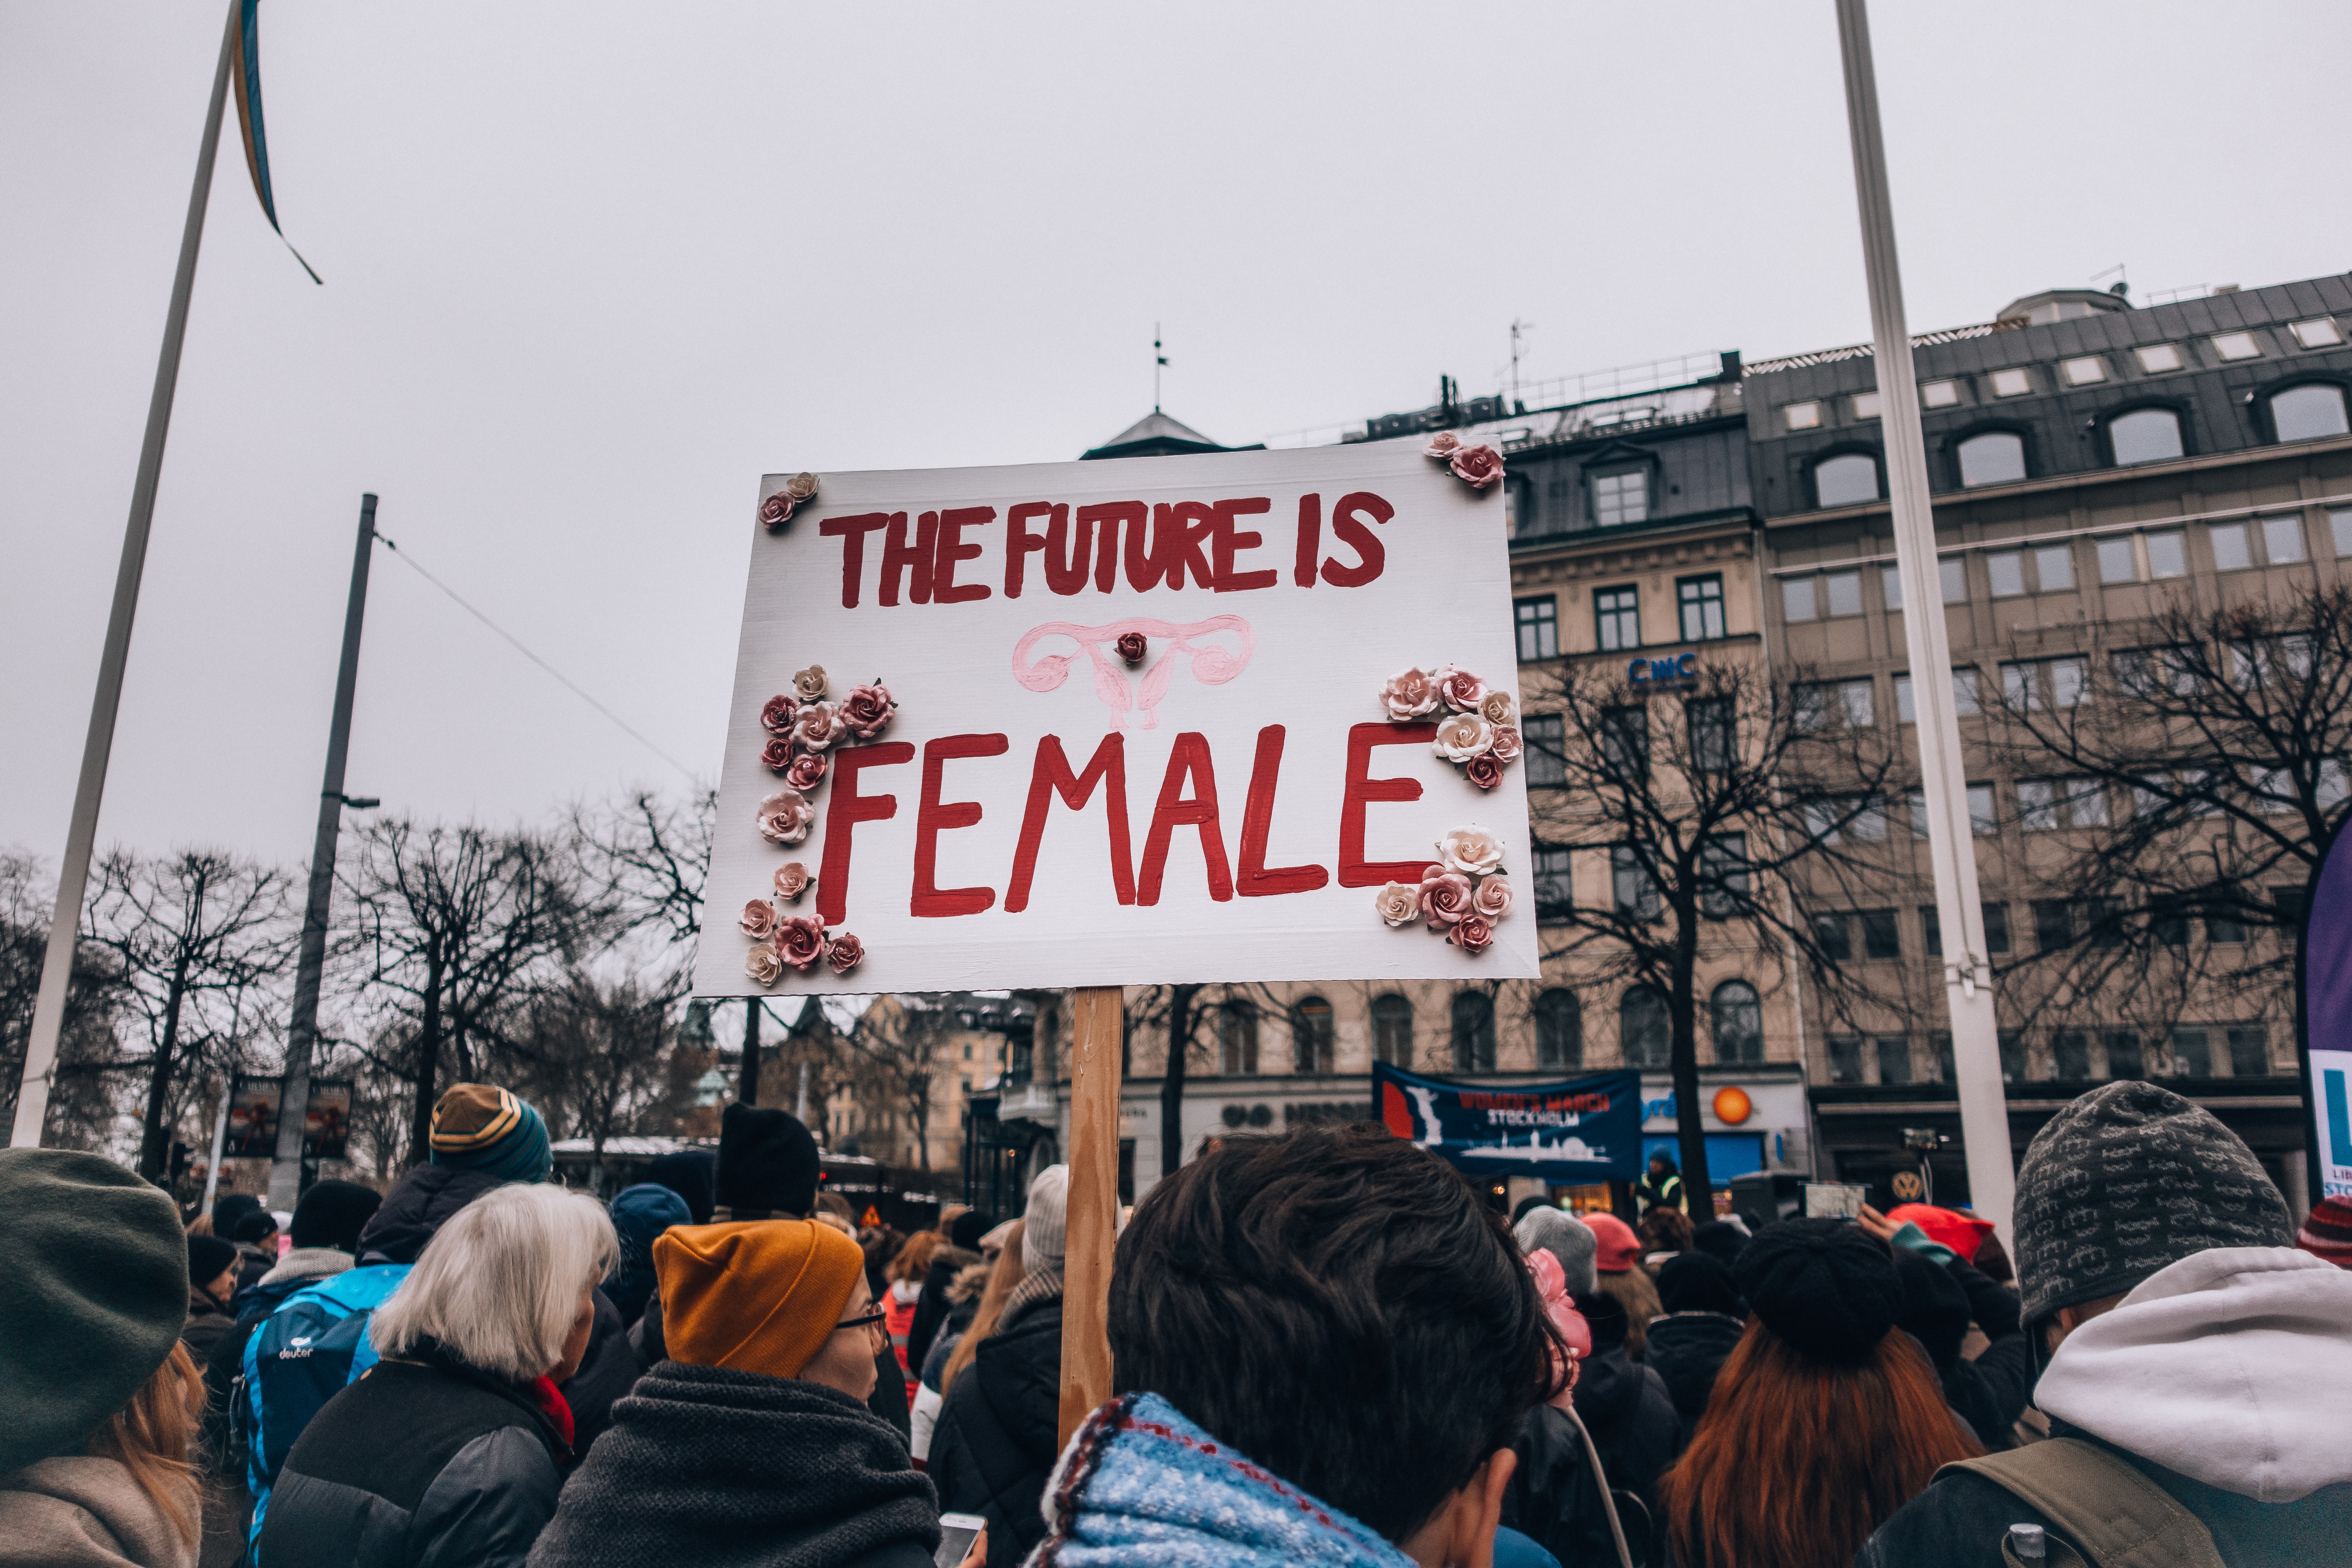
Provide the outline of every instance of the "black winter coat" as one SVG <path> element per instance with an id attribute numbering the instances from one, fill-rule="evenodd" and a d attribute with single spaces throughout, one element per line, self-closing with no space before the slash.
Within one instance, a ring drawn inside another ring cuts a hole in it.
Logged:
<path id="1" fill-rule="evenodd" d="M 639 1376 L 641 1369 L 617 1308 L 599 1287 L 594 1292 L 594 1318 L 590 1341 L 578 1370 L 561 1390 L 572 1413 L 574 1424 L 572 1446 L 575 1455 L 585 1455 L 597 1436 L 606 1429 L 614 1403 L 627 1394 Z"/>
<path id="2" fill-rule="evenodd" d="M 415 1166 L 398 1181 L 363 1227 L 358 1241 L 357 1263 L 362 1264 L 414 1264 L 426 1243 L 444 1223 L 469 1202 L 505 1183 L 478 1170 L 434 1164 Z"/>
<path id="3" fill-rule="evenodd" d="M 908 1366 L 919 1373 L 933 1342 L 949 1314 L 950 1305 L 946 1293 L 956 1274 L 971 1255 L 960 1252 L 952 1258 L 935 1258 L 921 1286 L 908 1343 Z"/>
<path id="4" fill-rule="evenodd" d="M 1656 1482 L 1681 1449 L 1682 1424 L 1666 1385 L 1655 1369 L 1630 1361 L 1624 1349 L 1625 1314 L 1612 1296 L 1597 1295 L 1577 1299 L 1576 1304 L 1591 1326 L 1595 1349 L 1581 1365 L 1572 1401 L 1601 1453 L 1612 1489 L 1633 1492 L 1654 1518 L 1656 1511 Z"/>
<path id="5" fill-rule="evenodd" d="M 354 1568 L 506 1568 L 521 1563 L 556 1507 L 567 1446 L 525 1390 L 457 1363 L 436 1349 L 421 1347 L 419 1360 L 383 1361 L 327 1402 L 294 1443 L 270 1497 L 257 1545 L 257 1559 L 274 1568 L 331 1564 Z"/>
<path id="6" fill-rule="evenodd" d="M 1742 1321 L 1720 1312 L 1693 1311 L 1670 1314 L 1654 1321 L 1649 1326 L 1644 1364 L 1656 1373 L 1665 1385 L 1681 1422 L 1677 1447 L 1686 1444 L 1705 1409 L 1719 1370 L 1745 1331 Z"/>
<path id="7" fill-rule="evenodd" d="M 2000 1451 L 2015 1447 L 2012 1427 L 2029 1402 L 2036 1380 L 2029 1340 L 2020 1326 L 2021 1302 L 2017 1294 L 1964 1262 L 1955 1260 L 1946 1266 L 1968 1299 L 1972 1320 L 1990 1342 L 1974 1362 L 1955 1356 L 1950 1365 L 1937 1368 L 1947 1403 L 1969 1425 L 1988 1450 Z"/>
<path id="8" fill-rule="evenodd" d="M 1601 1500 L 1601 1488 L 1571 1417 L 1546 1405 L 1530 1411 L 1514 1450 L 1518 1460 L 1505 1494 L 1499 1523 L 1528 1535 L 1556 1558 L 1562 1568 L 1618 1568 L 1613 1542 Z M 1642 1521 L 1629 1512 L 1622 1521 L 1637 1565 L 1643 1563 L 1647 1536 Z"/>
<path id="9" fill-rule="evenodd" d="M 1046 1527 L 1038 1504 L 1056 1457 L 1061 1358 L 1062 1303 L 1058 1294 L 1007 1314 L 945 1396 L 927 1463 L 944 1510 L 982 1515 L 987 1520 L 990 1568 L 1010 1568 L 1023 1562 L 1045 1536 Z"/>

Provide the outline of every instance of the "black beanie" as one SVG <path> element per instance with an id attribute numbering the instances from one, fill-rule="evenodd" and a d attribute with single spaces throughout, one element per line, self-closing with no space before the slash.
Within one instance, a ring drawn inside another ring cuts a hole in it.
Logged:
<path id="1" fill-rule="evenodd" d="M 1733 1273 L 1756 1316 L 1776 1335 L 1815 1361 L 1849 1364 L 1863 1360 L 1893 1326 L 1902 1302 L 1902 1287 L 1887 1247 L 1850 1221 L 1817 1218 L 1785 1220 L 1764 1228 L 1743 1251 Z"/>
<path id="2" fill-rule="evenodd" d="M 236 1226 L 243 1218 L 263 1207 L 259 1200 L 251 1194 L 233 1193 L 218 1195 L 213 1208 L 214 1235 L 234 1241 Z"/>
<path id="3" fill-rule="evenodd" d="M 2166 1267 L 2195 1253 L 2217 1247 L 2294 1246 L 2294 1227 L 2284 1198 L 2246 1145 L 2210 1112 L 2158 1085 L 2121 1080 L 2084 1094 L 2052 1118 L 2034 1137 L 2019 1168 L 2013 1214 L 2023 1321 L 2032 1325 L 2063 1308 L 2128 1291 Z"/>
<path id="4" fill-rule="evenodd" d="M 289 1226 L 290 1242 L 295 1248 L 324 1247 L 355 1254 L 361 1231 L 383 1202 L 381 1194 L 362 1184 L 338 1180 L 319 1181 L 302 1194 L 293 1212 Z"/>
<path id="5" fill-rule="evenodd" d="M 1704 1252 L 1681 1252 L 1667 1259 L 1658 1271 L 1656 1284 L 1661 1302 L 1667 1312 L 1706 1311 L 1732 1315 L 1741 1315 L 1738 1287 L 1728 1266 Z"/>
<path id="6" fill-rule="evenodd" d="M 723 1112 L 715 1182 L 715 1204 L 728 1207 L 736 1219 L 756 1218 L 773 1214 L 804 1217 L 814 1205 L 820 1155 L 813 1137 L 799 1121 L 783 1110 L 735 1103 L 729 1104 Z"/>
<path id="7" fill-rule="evenodd" d="M 0 1468 L 1 1477 L 46 1458 L 79 1453 L 93 1431 L 123 1406 L 167 1358 L 186 1321 L 189 1246 L 173 1199 L 131 1173 L 97 1155 L 58 1150 L 0 1149 L 0 1253 L 9 1263 L 0 1273 Z"/>
<path id="8" fill-rule="evenodd" d="M 967 1250 L 977 1251 L 983 1237 L 995 1227 L 996 1220 L 991 1213 L 974 1208 L 959 1215 L 950 1224 L 950 1237 L 951 1245 Z"/>
<path id="9" fill-rule="evenodd" d="M 236 1221 L 233 1235 L 233 1240 L 248 1244 L 257 1244 L 277 1233 L 278 1227 L 274 1215 L 265 1209 L 257 1209 L 244 1215 Z"/>
<path id="10" fill-rule="evenodd" d="M 1918 1341 L 1940 1375 L 1957 1365 L 1971 1314 L 1965 1292 L 1948 1268 L 1907 1247 L 1896 1247 L 1892 1251 L 1904 1293 L 1896 1324 Z"/>
<path id="11" fill-rule="evenodd" d="M 715 1152 L 706 1146 L 675 1152 L 654 1159 L 645 1168 L 638 1180 L 667 1187 L 686 1201 L 693 1225 L 710 1224 L 713 1206 Z"/>
<path id="12" fill-rule="evenodd" d="M 232 1243 L 214 1236 L 190 1235 L 187 1239 L 189 1261 L 189 1276 L 193 1286 L 203 1286 L 210 1284 L 239 1259 L 240 1254 Z"/>
<path id="13" fill-rule="evenodd" d="M 1738 1226 L 1724 1220 L 1713 1220 L 1694 1227 L 1692 1246 L 1696 1250 L 1715 1258 L 1728 1267 L 1733 1265 L 1749 1242 L 1750 1237 Z"/>

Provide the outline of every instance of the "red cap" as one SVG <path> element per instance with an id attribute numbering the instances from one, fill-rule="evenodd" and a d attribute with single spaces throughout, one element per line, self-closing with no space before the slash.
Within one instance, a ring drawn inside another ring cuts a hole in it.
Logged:
<path id="1" fill-rule="evenodd" d="M 2341 1196 L 2329 1196 L 2313 1208 L 2295 1238 L 2297 1247 L 2341 1268 L 2352 1268 L 2352 1201 Z"/>
<path id="2" fill-rule="evenodd" d="M 1605 1273 L 1623 1273 L 1631 1271 L 1640 1259 L 1644 1248 L 1633 1228 L 1613 1215 L 1603 1213 L 1589 1213 L 1580 1216 L 1584 1224 L 1594 1232 L 1597 1245 L 1596 1269 Z"/>
<path id="3" fill-rule="evenodd" d="M 1890 1210 L 1886 1217 L 1898 1226 L 1906 1222 L 1915 1223 L 1929 1239 L 1948 1248 L 1964 1262 L 1973 1263 L 1985 1237 L 1994 1233 L 1994 1224 L 1969 1213 L 1919 1204 L 1906 1204 Z"/>

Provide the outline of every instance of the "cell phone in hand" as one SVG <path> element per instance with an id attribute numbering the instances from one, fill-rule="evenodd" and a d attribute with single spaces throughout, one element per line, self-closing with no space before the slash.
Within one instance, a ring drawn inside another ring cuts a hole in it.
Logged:
<path id="1" fill-rule="evenodd" d="M 1827 1217 L 1850 1220 L 1858 1218 L 1866 1199 L 1868 1190 L 1864 1185 L 1840 1184 L 1806 1184 L 1803 1187 L 1805 1217 Z"/>
<path id="2" fill-rule="evenodd" d="M 941 1541 L 934 1557 L 935 1568 L 958 1568 L 986 1523 L 982 1516 L 950 1512 L 940 1515 Z"/>

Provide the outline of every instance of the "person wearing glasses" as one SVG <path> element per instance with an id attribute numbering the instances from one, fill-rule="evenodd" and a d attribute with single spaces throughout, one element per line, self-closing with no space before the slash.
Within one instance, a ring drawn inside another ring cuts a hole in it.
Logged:
<path id="1" fill-rule="evenodd" d="M 669 1228 L 652 1244 L 667 1359 L 656 1363 L 614 1407 L 613 1424 L 566 1485 L 555 1513 L 530 1556 L 531 1568 L 719 1568 L 787 1561 L 814 1568 L 929 1568 L 940 1537 L 936 1494 L 895 1430 L 866 1407 L 888 1340 L 856 1241 L 834 1227 L 802 1218 L 776 1218 Z"/>

